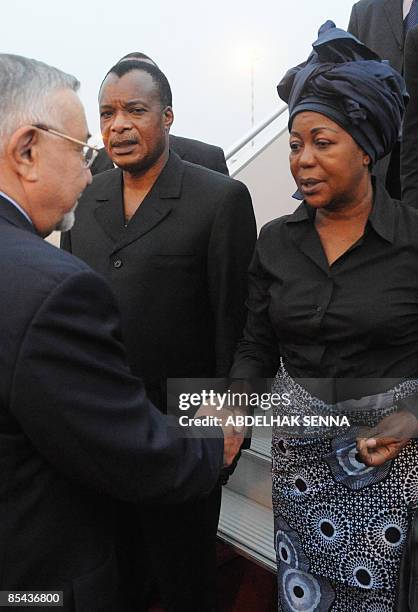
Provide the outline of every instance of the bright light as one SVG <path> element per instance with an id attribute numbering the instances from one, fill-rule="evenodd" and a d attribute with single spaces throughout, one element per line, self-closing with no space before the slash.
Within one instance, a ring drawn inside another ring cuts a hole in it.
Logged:
<path id="1" fill-rule="evenodd" d="M 256 65 L 262 58 L 262 54 L 260 48 L 256 45 L 250 45 L 246 44 L 243 44 L 236 47 L 231 51 L 231 65 L 234 69 L 238 69 L 241 73 L 248 73 L 252 66 Z"/>

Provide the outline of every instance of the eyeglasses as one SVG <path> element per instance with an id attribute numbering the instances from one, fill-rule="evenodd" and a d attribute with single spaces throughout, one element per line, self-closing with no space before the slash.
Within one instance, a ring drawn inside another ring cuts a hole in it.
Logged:
<path id="1" fill-rule="evenodd" d="M 41 124 L 34 124 L 32 127 L 39 129 L 70 141 L 79 145 L 82 147 L 82 152 L 84 163 L 85 168 L 89 168 L 91 167 L 99 152 L 99 148 L 88 144 L 84 142 L 72 137 L 62 133 L 45 125 Z"/>

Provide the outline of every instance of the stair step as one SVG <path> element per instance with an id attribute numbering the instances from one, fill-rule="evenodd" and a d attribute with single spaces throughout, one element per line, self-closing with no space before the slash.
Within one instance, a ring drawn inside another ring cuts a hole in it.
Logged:
<path id="1" fill-rule="evenodd" d="M 253 435 L 251 443 L 250 451 L 254 451 L 262 456 L 269 462 L 271 461 L 271 432 L 267 432 L 263 431 L 263 435 L 261 436 Z"/>
<path id="2" fill-rule="evenodd" d="M 236 548 L 240 553 L 264 567 L 275 572 L 276 566 L 275 553 L 273 543 L 274 535 L 272 510 L 224 486 L 223 492 L 218 534 L 221 539 Z"/>

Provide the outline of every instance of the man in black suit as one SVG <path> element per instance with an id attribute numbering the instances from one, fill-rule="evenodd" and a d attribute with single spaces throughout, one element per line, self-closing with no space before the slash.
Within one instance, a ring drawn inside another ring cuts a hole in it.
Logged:
<path id="1" fill-rule="evenodd" d="M 179 155 L 182 159 L 208 168 L 223 173 L 221 174 L 229 175 L 224 153 L 220 147 L 212 145 L 196 140 L 177 136 L 169 134 L 169 145 L 170 149 Z M 92 166 L 91 171 L 94 175 L 114 167 L 112 161 L 108 155 L 105 148 L 102 148 Z M 157 65 L 150 57 L 143 53 L 139 52 L 132 52 L 120 58 L 119 62 L 135 59 L 139 61 L 144 61 L 156 66 Z"/>
<path id="2" fill-rule="evenodd" d="M 200 165 L 229 176 L 229 172 L 227 167 L 223 150 L 219 147 L 200 141 L 193 139 L 181 137 L 169 134 L 169 148 L 186 161 Z M 115 167 L 107 153 L 105 148 L 101 148 L 91 168 L 92 176 Z"/>
<path id="3" fill-rule="evenodd" d="M 418 209 L 418 24 L 410 30 L 407 36 L 405 46 L 405 79 L 410 98 L 406 111 L 403 126 L 403 131 L 401 151 L 401 169 L 402 199 L 403 203 L 410 205 Z"/>
<path id="4" fill-rule="evenodd" d="M 107 152 L 118 167 L 96 176 L 80 201 L 73 230 L 63 236 L 63 246 L 87 262 L 109 280 L 121 309 L 123 334 L 127 348 L 129 362 L 134 372 L 143 376 L 147 390 L 160 408 L 165 409 L 165 378 L 170 377 L 211 377 L 228 375 L 236 343 L 241 333 L 245 315 L 246 275 L 256 236 L 255 222 L 250 195 L 243 184 L 221 174 L 184 161 L 170 149 L 168 135 L 173 119 L 170 87 L 166 78 L 156 66 L 135 60 L 119 62 L 109 72 L 102 85 L 99 96 L 102 135 Z M 147 542 L 167 610 L 202 612 L 214 609 L 215 545 L 220 499 L 220 486 L 206 501 L 178 506 L 154 506 L 151 510 L 141 509 L 143 533 L 136 555 L 143 555 L 143 538 Z"/>
<path id="5" fill-rule="evenodd" d="M 41 239 L 52 231 L 71 227 L 76 199 L 91 180 L 83 145 L 88 137 L 83 108 L 75 92 L 79 84 L 75 78 L 45 64 L 17 56 L 1 54 L 0 59 L 0 85 L 2 109 L 0 144 L 0 295 L 0 474 L 0 590 L 63 591 L 63 608 L 67 612 L 117 612 L 131 610 L 121 591 L 115 554 L 114 522 L 118 501 L 176 503 L 214 489 L 222 464 L 223 439 L 185 438 L 146 398 L 142 382 L 131 374 L 126 361 L 115 300 L 105 280 L 84 263 Z M 229 463 L 237 452 L 240 440 L 225 438 L 225 458 Z"/>
<path id="6" fill-rule="evenodd" d="M 403 0 L 361 0 L 353 5 L 348 26 L 348 31 L 373 50 L 383 59 L 387 59 L 398 72 L 402 73 L 403 67 L 404 27 Z"/>
<path id="7" fill-rule="evenodd" d="M 389 60 L 390 64 L 402 74 L 404 62 L 404 47 L 405 33 L 411 26 L 411 18 L 414 11 L 410 14 L 411 4 L 417 0 L 361 0 L 353 5 L 348 27 L 348 31 L 373 50 L 383 59 Z M 393 149 L 393 153 L 377 163 L 374 172 L 380 179 L 384 181 L 391 196 L 397 199 L 401 198 L 400 167 L 400 145 Z"/>

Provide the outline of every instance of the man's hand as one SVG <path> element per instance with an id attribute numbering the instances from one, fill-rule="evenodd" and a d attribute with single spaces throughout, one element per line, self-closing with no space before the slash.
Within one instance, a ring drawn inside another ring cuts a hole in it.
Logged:
<path id="1" fill-rule="evenodd" d="M 381 466 L 385 462 L 395 458 L 409 442 L 411 438 L 418 436 L 418 421 L 413 414 L 405 410 L 393 414 L 381 420 L 376 427 L 368 430 L 366 436 L 357 439 L 357 448 L 362 461 L 367 465 L 373 467 Z"/>
<path id="2" fill-rule="evenodd" d="M 216 405 L 206 403 L 201 405 L 195 416 L 200 418 L 206 416 L 213 416 L 220 420 L 220 421 L 224 436 L 224 460 L 223 467 L 227 467 L 231 465 L 234 459 L 238 453 L 244 440 L 245 432 L 245 427 L 238 427 L 231 423 L 228 424 L 228 418 L 232 421 L 239 411 L 232 411 L 225 408 L 220 409 Z"/>
<path id="3" fill-rule="evenodd" d="M 233 462 L 236 456 L 239 452 L 242 444 L 244 440 L 244 432 L 239 433 L 234 430 L 231 431 L 231 426 L 222 426 L 224 434 L 224 463 L 223 467 L 229 467 Z"/>

